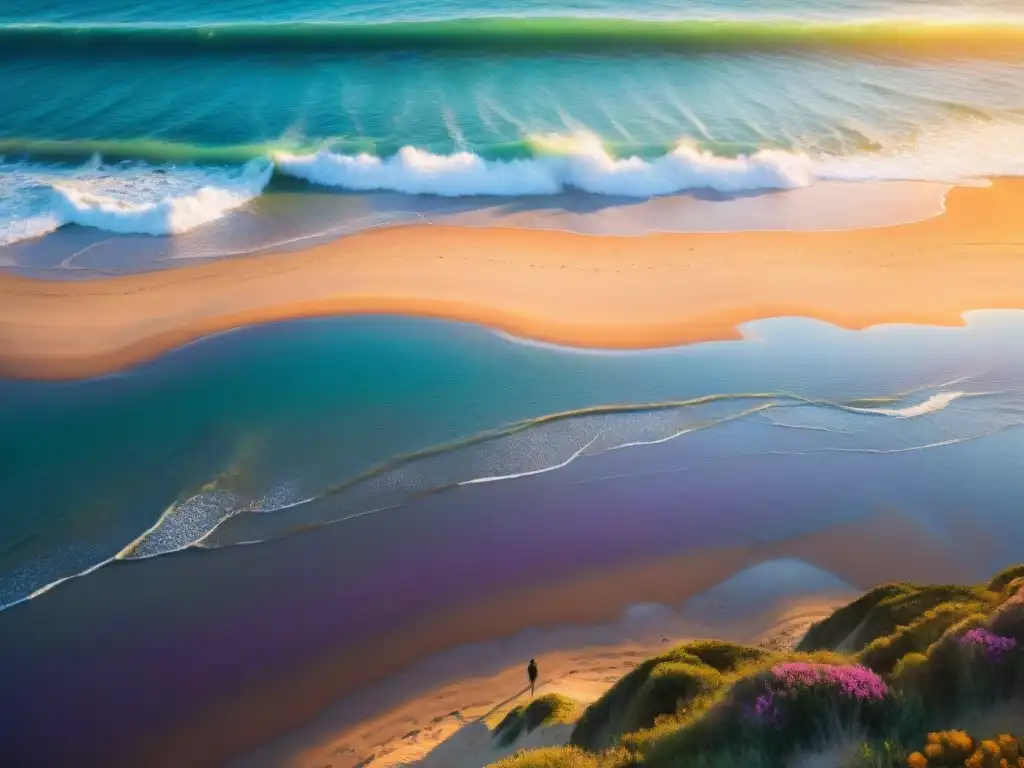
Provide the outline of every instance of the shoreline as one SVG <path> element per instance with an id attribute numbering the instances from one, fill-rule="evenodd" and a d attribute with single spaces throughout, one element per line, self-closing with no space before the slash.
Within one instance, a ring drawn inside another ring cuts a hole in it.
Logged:
<path id="1" fill-rule="evenodd" d="M 903 581 L 971 581 L 970 568 L 947 556 L 949 541 L 929 536 L 913 519 L 880 511 L 864 519 L 840 524 L 761 547 L 716 549 L 631 564 L 608 571 L 595 571 L 582 580 L 557 581 L 467 609 L 464 621 L 447 612 L 439 619 L 448 627 L 474 623 L 480 630 L 435 645 L 426 656 L 423 640 L 429 633 L 405 631 L 403 638 L 419 637 L 420 653 L 387 676 L 374 678 L 325 703 L 302 721 L 258 744 L 238 750 L 225 760 L 231 768 L 400 768 L 478 768 L 491 762 L 453 762 L 445 746 L 443 760 L 432 760 L 429 752 L 459 734 L 461 724 L 477 728 L 477 733 L 464 733 L 468 746 L 490 747 L 490 733 L 482 733 L 475 716 L 468 724 L 449 716 L 454 712 L 494 715 L 515 704 L 522 685 L 522 663 L 536 655 L 542 670 L 542 682 L 576 682 L 570 659 L 584 678 L 581 665 L 607 666 L 604 682 L 588 690 L 595 699 L 629 670 L 629 666 L 670 646 L 696 639 L 719 639 L 748 644 L 796 642 L 811 624 L 881 583 Z M 206 711 L 194 717 L 195 727 L 206 729 L 225 718 Z M 516 606 L 531 604 L 530 592 L 551 609 L 528 615 Z M 158 748 L 145 753 L 146 759 L 169 747 L 169 737 Z M 194 730 L 178 730 L 176 736 L 192 742 Z"/>
<path id="2" fill-rule="evenodd" d="M 948 557 L 947 542 L 929 537 L 913 520 L 880 512 L 865 519 L 839 524 L 764 546 L 711 548 L 674 556 L 650 558 L 521 587 L 424 618 L 366 646 L 332 650 L 322 658 L 307 659 L 269 687 L 253 688 L 214 707 L 203 707 L 132 755 L 135 761 L 162 767 L 200 759 L 195 746 L 227 741 L 217 758 L 236 768 L 324 766 L 325 745 L 377 730 L 375 724 L 421 701 L 436 689 L 456 686 L 470 678 L 494 678 L 508 668 L 512 657 L 579 652 L 589 646 L 623 645 L 645 639 L 662 648 L 662 636 L 745 640 L 781 628 L 791 608 L 847 602 L 878 583 L 909 580 L 927 581 L 970 580 L 971 567 Z M 819 572 L 797 592 L 787 591 L 783 580 L 766 577 L 732 581 L 782 561 L 795 560 Z M 644 631 L 629 631 L 629 606 L 663 606 L 668 613 L 656 612 Z M 747 599 L 752 589 L 759 594 L 761 610 L 750 610 Z M 870 559 L 861 553 L 883 536 L 887 537 Z M 361 761 L 340 762 L 332 768 L 357 768 Z M 351 678 L 344 691 L 328 681 Z M 282 723 L 281 707 L 286 702 L 290 723 Z"/>
<path id="3" fill-rule="evenodd" d="M 38 761 L 164 766 L 224 764 L 298 735 L 301 745 L 314 745 L 304 729 L 335 706 L 348 707 L 342 724 L 328 716 L 327 736 L 382 715 L 438 687 L 469 677 L 500 673 L 485 653 L 478 667 L 462 657 L 455 674 L 427 676 L 374 699 L 359 696 L 434 654 L 527 633 L 531 655 L 545 653 L 536 633 L 574 625 L 585 629 L 615 621 L 634 605 L 682 606 L 702 593 L 716 596 L 693 616 L 705 626 L 718 624 L 718 584 L 769 561 L 799 560 L 861 590 L 883 581 L 973 581 L 977 572 L 992 570 L 991 554 L 931 534 L 912 518 L 880 512 L 867 518 L 833 522 L 774 541 L 735 543 L 729 536 L 687 537 L 690 546 L 679 552 L 638 549 L 596 569 L 589 559 L 566 573 L 536 570 L 532 578 L 507 580 L 485 590 L 453 589 L 470 573 L 489 581 L 495 570 L 469 560 L 420 596 L 410 616 L 407 596 L 386 601 L 365 598 L 382 585 L 377 572 L 364 584 L 343 577 L 382 553 L 370 554 L 365 542 L 379 534 L 379 525 L 317 529 L 260 547 L 234 547 L 211 553 L 188 553 L 101 569 L 45 596 L 0 613 L 2 652 L 24 660 L 7 682 L 13 696 L 36 702 L 0 728 L 0 742 L 8 754 Z M 70 678 L 102 692 L 89 708 L 63 694 Z M 153 666 L 153 659 L 176 659 L 184 647 L 189 655 L 177 664 Z M 56 728 L 69 735 L 58 743 L 41 738 Z M 468 505 L 449 519 L 460 520 L 476 505 Z M 153 686 L 161 686 L 166 695 L 152 698 Z M 758 595 L 768 580 L 754 580 Z M 738 591 L 744 599 L 751 597 L 750 587 Z M 507 546 L 502 536 L 490 546 Z M 494 560 L 485 548 L 479 557 Z"/>
<path id="4" fill-rule="evenodd" d="M 990 188 L 960 187 L 950 191 L 945 215 L 912 224 L 861 230 L 668 234 L 637 237 L 599 236 L 530 230 L 416 226 L 370 231 L 300 251 L 224 260 L 169 270 L 88 281 L 52 281 L 0 274 L 0 376 L 35 379 L 81 379 L 125 369 L 210 334 L 250 325 L 324 315 L 411 315 L 475 323 L 528 339 L 581 348 L 640 349 L 740 338 L 739 324 L 782 315 L 808 317 L 853 330 L 893 322 L 960 327 L 969 309 L 1024 309 L 1024 233 L 1014 218 L 1024 207 L 1024 180 L 997 180 Z"/>
<path id="5" fill-rule="evenodd" d="M 534 734 L 551 743 L 526 745 L 522 738 L 503 750 L 494 743 L 490 729 L 515 705 L 529 702 L 523 683 L 522 660 L 535 655 L 543 672 L 536 688 L 537 695 L 560 693 L 584 707 L 594 701 L 637 663 L 681 643 L 705 639 L 726 640 L 743 644 L 788 647 L 798 642 L 813 622 L 819 621 L 862 593 L 856 589 L 809 583 L 802 595 L 770 597 L 763 609 L 749 616 L 726 601 L 715 620 L 702 621 L 662 606 L 648 621 L 631 625 L 629 612 L 613 624 L 523 630 L 513 637 L 454 648 L 429 658 L 321 713 L 315 720 L 227 763 L 232 768 L 312 768 L 397 768 L 402 765 L 423 768 L 479 768 L 524 748 L 565 744 L 572 728 L 555 727 L 554 732 Z M 383 692 L 406 688 L 411 694 L 383 711 L 352 723 L 345 716 Z M 435 680 L 432 686 L 415 685 L 420 680 Z"/>

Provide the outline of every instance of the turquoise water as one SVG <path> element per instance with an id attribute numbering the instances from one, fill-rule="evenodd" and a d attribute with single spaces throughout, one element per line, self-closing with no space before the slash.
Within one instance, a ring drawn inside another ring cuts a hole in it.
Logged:
<path id="1" fill-rule="evenodd" d="M 107 232 L 170 235 L 209 229 L 275 190 L 285 176 L 347 193 L 384 190 L 418 196 L 553 196 L 574 190 L 597 196 L 637 198 L 711 190 L 724 194 L 807 187 L 821 182 L 908 179 L 954 181 L 1021 172 L 1024 147 L 1024 15 L 1016 1 L 916 2 L 778 0 L 770 5 L 743 1 L 512 3 L 225 2 L 128 4 L 89 0 L 0 6 L 0 100 L 5 106 L 0 142 L 0 245 L 35 239 L 71 223 Z"/>
<path id="2" fill-rule="evenodd" d="M 214 549 L 287 536 L 296 531 L 372 514 L 387 515 L 441 489 L 458 495 L 468 486 L 504 488 L 539 475 L 570 484 L 611 474 L 667 470 L 683 490 L 693 481 L 683 469 L 706 462 L 728 464 L 790 454 L 813 467 L 815 457 L 920 454 L 915 472 L 890 484 L 885 501 L 896 504 L 903 494 L 929 494 L 930 478 L 957 448 L 963 468 L 993 439 L 1019 444 L 1024 413 L 1018 314 L 978 313 L 967 329 L 885 328 L 853 333 L 806 321 L 767 321 L 749 326 L 750 340 L 638 353 L 589 353 L 518 342 L 472 326 L 389 318 L 318 320 L 277 325 L 216 336 L 125 374 L 77 383 L 0 382 L 0 463 L 4 468 L 3 511 L 0 517 L 0 602 L 9 605 L 61 579 L 109 561 L 160 556 L 185 548 Z M 878 489 L 864 488 L 836 497 L 830 518 L 844 510 L 872 511 Z M 989 516 L 1021 491 L 1006 477 L 990 488 L 998 502 L 985 504 Z M 977 494 L 977 483 L 963 483 L 962 496 L 937 498 L 929 519 Z M 787 490 L 796 506 L 807 488 Z"/>

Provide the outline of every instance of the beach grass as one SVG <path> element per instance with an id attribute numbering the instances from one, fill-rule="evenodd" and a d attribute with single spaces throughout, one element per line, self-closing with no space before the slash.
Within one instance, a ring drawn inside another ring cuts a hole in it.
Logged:
<path id="1" fill-rule="evenodd" d="M 566 747 L 519 753 L 498 764 L 503 768 L 721 768 L 725 766 L 801 768 L 826 765 L 844 768 L 1024 768 L 1024 754 L 1019 741 L 1024 725 L 1024 565 L 1005 570 L 984 585 L 888 584 L 872 590 L 813 627 L 794 651 L 778 651 L 717 641 L 701 641 L 682 645 L 640 663 L 583 712 Z M 1003 729 L 1006 718 L 995 717 L 1009 706 L 1022 722 L 1013 734 Z"/>
<path id="2" fill-rule="evenodd" d="M 987 590 L 994 592 L 1004 592 L 1016 581 L 1024 578 L 1024 564 L 1006 568 L 994 576 L 986 586 Z"/>
<path id="3" fill-rule="evenodd" d="M 542 726 L 551 724 L 572 722 L 579 709 L 578 703 L 563 695 L 555 693 L 549 693 L 533 699 L 529 704 L 516 706 L 506 714 L 494 729 L 494 736 L 502 746 L 508 746 L 515 742 L 522 734 L 529 733 Z"/>

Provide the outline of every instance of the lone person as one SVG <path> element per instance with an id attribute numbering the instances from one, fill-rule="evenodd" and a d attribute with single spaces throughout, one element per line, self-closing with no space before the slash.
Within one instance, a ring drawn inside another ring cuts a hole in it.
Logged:
<path id="1" fill-rule="evenodd" d="M 530 689 L 531 697 L 533 697 L 538 673 L 538 667 L 535 659 L 531 659 L 527 668 L 527 672 L 530 683 Z"/>

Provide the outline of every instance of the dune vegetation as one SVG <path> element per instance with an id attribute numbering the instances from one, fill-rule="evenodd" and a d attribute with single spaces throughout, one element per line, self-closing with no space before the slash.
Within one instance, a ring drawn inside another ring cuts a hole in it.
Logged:
<path id="1" fill-rule="evenodd" d="M 509 711 L 494 729 L 494 735 L 502 746 L 510 745 L 524 733 L 529 733 L 541 726 L 572 722 L 579 709 L 579 705 L 572 700 L 559 694 L 552 693 L 540 696 L 531 700 L 528 705 L 519 705 Z"/>
<path id="2" fill-rule="evenodd" d="M 638 664 L 576 719 L 569 746 L 521 752 L 494 765 L 500 768 L 866 768 L 1024 768 L 1024 628 L 1024 565 L 1004 570 L 982 586 L 890 584 L 877 587 L 812 627 L 793 651 L 779 651 L 718 641 L 689 642 Z M 526 710 L 514 716 L 526 723 Z"/>

